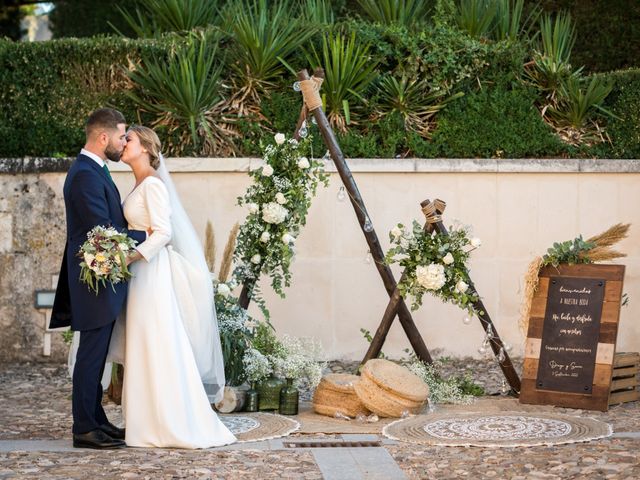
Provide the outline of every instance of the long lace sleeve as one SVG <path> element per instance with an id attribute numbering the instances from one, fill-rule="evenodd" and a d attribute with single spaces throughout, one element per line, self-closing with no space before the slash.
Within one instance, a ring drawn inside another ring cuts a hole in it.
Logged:
<path id="1" fill-rule="evenodd" d="M 147 239 L 136 247 L 137 251 L 148 261 L 152 259 L 160 250 L 170 242 L 172 236 L 171 219 L 171 210 L 168 192 L 165 186 L 161 180 L 155 178 L 151 178 L 146 182 L 143 193 L 147 210 L 150 218 L 150 226 L 153 232 Z"/>

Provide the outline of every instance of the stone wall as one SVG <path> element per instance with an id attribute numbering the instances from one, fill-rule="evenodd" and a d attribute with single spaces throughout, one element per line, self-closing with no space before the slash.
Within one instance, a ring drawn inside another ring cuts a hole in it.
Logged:
<path id="1" fill-rule="evenodd" d="M 426 198 L 440 198 L 448 202 L 444 223 L 457 219 L 474 226 L 474 233 L 483 240 L 483 247 L 472 255 L 471 273 L 501 336 L 514 346 L 514 354 L 522 354 L 523 337 L 518 327 L 523 275 L 529 261 L 556 241 L 596 234 L 616 222 L 632 222 L 631 237 L 619 246 L 630 256 L 620 262 L 627 265 L 624 291 L 630 295 L 630 305 L 622 309 L 618 350 L 640 350 L 640 263 L 640 161 L 586 160 L 446 160 L 400 159 L 378 160 L 354 159 L 349 162 L 384 249 L 389 245 L 387 233 L 395 223 L 422 219 L 418 203 Z M 297 243 L 298 251 L 293 268 L 293 284 L 284 300 L 270 294 L 266 281 L 263 288 L 277 332 L 319 337 L 329 358 L 360 359 L 368 347 L 359 328 L 375 331 L 386 305 L 386 293 L 367 252 L 367 247 L 348 200 L 341 200 L 339 176 L 332 172 L 330 186 L 320 191 L 310 210 L 308 222 Z M 62 361 L 67 353 L 59 332 L 45 332 L 45 312 L 34 309 L 34 290 L 50 288 L 59 268 L 64 244 L 64 217 L 62 187 L 69 160 L 28 159 L 0 161 L 0 360 Z M 203 234 L 207 219 L 214 223 L 218 253 L 223 250 L 227 235 L 235 221 L 241 221 L 246 213 L 234 203 L 250 183 L 246 172 L 260 163 L 258 159 L 168 159 L 168 165 L 196 230 Z M 425 305 L 413 315 L 430 349 L 439 348 L 452 355 L 477 355 L 483 331 L 476 321 L 467 326 L 462 323 L 463 313 L 426 296 Z M 409 346 L 400 327 L 394 323 L 384 348 L 384 353 L 398 357 Z M 133 178 L 124 165 L 112 165 L 113 176 L 124 197 L 133 185 Z"/>

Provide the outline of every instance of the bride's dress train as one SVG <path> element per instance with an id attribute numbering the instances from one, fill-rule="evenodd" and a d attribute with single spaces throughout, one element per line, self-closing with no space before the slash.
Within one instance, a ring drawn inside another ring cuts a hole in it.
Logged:
<path id="1" fill-rule="evenodd" d="M 236 439 L 211 408 L 182 317 L 189 312 L 189 300 L 182 298 L 186 293 L 182 284 L 192 272 L 187 261 L 167 244 L 171 239 L 170 203 L 165 185 L 157 177 L 147 177 L 125 200 L 124 211 L 131 228 L 142 230 L 150 228 L 154 231 L 137 249 L 146 258 L 131 265 L 133 277 L 130 281 L 126 313 L 125 370 L 122 403 L 126 429 L 126 442 L 128 446 L 145 447 L 205 448 L 233 443 Z M 182 283 L 175 285 L 179 278 Z"/>

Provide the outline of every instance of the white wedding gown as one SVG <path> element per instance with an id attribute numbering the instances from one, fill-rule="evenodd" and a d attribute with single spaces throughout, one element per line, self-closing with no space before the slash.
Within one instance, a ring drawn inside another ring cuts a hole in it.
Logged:
<path id="1" fill-rule="evenodd" d="M 234 443 L 236 439 L 211 408 L 181 316 L 180 293 L 182 285 L 173 286 L 176 264 L 185 259 L 171 248 L 171 210 L 167 189 L 161 180 L 155 177 L 147 177 L 125 200 L 123 208 L 130 229 L 146 231 L 150 228 L 154 231 L 146 241 L 136 247 L 145 258 L 130 265 L 133 276 L 130 281 L 126 312 L 124 359 L 125 365 L 122 404 L 126 430 L 126 442 L 128 446 L 141 447 L 204 448 Z M 188 275 L 188 268 L 180 270 L 182 275 Z"/>

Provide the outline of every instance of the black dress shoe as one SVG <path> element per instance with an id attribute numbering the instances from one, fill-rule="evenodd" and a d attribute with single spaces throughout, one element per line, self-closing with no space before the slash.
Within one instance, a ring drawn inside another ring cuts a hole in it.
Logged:
<path id="1" fill-rule="evenodd" d="M 116 427 L 116 426 L 108 422 L 107 423 L 99 426 L 98 428 L 108 435 L 114 439 L 118 439 L 125 440 L 125 429 Z"/>
<path id="2" fill-rule="evenodd" d="M 96 429 L 89 432 L 80 434 L 73 434 L 73 446 L 76 448 L 109 449 L 114 449 L 126 446 L 125 442 L 121 440 L 112 438 L 101 430 L 100 429 Z"/>

